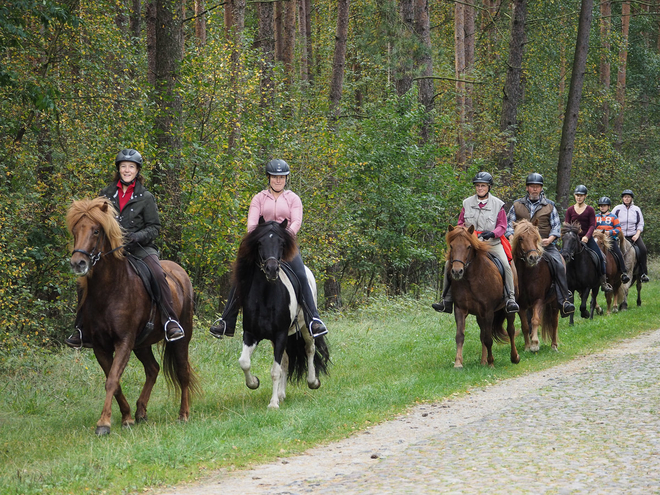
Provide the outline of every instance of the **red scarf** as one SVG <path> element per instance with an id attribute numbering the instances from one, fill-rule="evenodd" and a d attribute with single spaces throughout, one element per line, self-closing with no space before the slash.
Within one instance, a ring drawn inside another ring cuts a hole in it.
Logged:
<path id="1" fill-rule="evenodd" d="M 118 198 L 119 202 L 120 212 L 124 209 L 125 206 L 131 198 L 133 194 L 135 186 L 135 181 L 132 182 L 130 186 L 129 185 L 124 194 L 123 189 L 123 185 L 120 180 L 117 185 L 118 189 Z"/>

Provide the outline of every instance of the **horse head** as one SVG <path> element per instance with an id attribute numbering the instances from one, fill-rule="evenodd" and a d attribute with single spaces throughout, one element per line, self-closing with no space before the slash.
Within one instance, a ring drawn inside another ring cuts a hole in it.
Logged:
<path id="1" fill-rule="evenodd" d="M 259 267 L 264 274 L 268 282 L 275 282 L 278 278 L 281 261 L 290 259 L 290 252 L 292 239 L 292 235 L 287 229 L 288 222 L 286 218 L 280 223 L 274 222 L 265 222 L 261 216 L 256 230 L 258 230 L 256 245 L 259 259 Z"/>
<path id="2" fill-rule="evenodd" d="M 73 202 L 68 211 L 66 221 L 68 230 L 73 236 L 73 248 L 70 260 L 70 266 L 73 273 L 80 277 L 87 275 L 95 264 L 104 256 L 111 253 L 116 257 L 120 259 L 124 256 L 120 249 L 123 245 L 123 233 L 119 224 L 116 220 L 116 212 L 111 203 L 105 198 L 97 198 L 92 200 L 86 199 Z"/>
<path id="3" fill-rule="evenodd" d="M 533 223 L 524 219 L 514 224 L 514 234 L 512 242 L 512 250 L 515 256 L 519 258 L 530 267 L 534 267 L 541 261 L 544 251 L 541 241 L 541 237 L 537 227 L 536 218 Z"/>
<path id="4" fill-rule="evenodd" d="M 447 258 L 451 269 L 450 275 L 454 280 L 458 280 L 462 279 L 469 265 L 471 264 L 478 252 L 486 250 L 486 243 L 481 243 L 474 234 L 474 225 L 467 228 L 460 226 L 454 227 L 450 225 L 446 237 L 448 248 Z"/>
<path id="5" fill-rule="evenodd" d="M 581 239 L 579 235 L 580 227 L 578 223 L 575 222 L 571 224 L 564 223 L 561 230 L 562 248 L 561 253 L 564 259 L 567 263 L 574 260 L 576 254 L 580 253 L 583 248 Z"/>

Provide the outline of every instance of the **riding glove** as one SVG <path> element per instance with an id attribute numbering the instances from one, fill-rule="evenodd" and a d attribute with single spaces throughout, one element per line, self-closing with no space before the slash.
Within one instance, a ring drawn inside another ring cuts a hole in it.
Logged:
<path id="1" fill-rule="evenodd" d="M 495 234 L 491 231 L 483 231 L 479 236 L 481 239 L 485 241 L 491 239 L 495 237 Z"/>

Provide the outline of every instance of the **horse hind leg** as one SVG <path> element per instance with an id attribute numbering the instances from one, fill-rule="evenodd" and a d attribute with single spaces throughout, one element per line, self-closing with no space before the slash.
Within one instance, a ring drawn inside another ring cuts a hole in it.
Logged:
<path id="1" fill-rule="evenodd" d="M 255 349 L 256 349 L 257 343 L 255 343 L 249 346 L 244 343 L 243 346 L 241 355 L 239 359 L 239 364 L 244 373 L 245 377 L 246 386 L 251 389 L 254 390 L 258 388 L 260 384 L 258 377 L 257 377 L 251 373 L 251 357 Z"/>

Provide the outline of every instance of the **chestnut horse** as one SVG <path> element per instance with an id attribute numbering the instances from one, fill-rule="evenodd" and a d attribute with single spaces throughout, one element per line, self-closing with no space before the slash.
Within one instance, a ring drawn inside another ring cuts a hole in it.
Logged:
<path id="1" fill-rule="evenodd" d="M 141 280 L 122 251 L 125 240 L 113 206 L 106 198 L 100 197 L 92 200 L 86 199 L 73 202 L 69 208 L 66 220 L 68 230 L 74 237 L 73 252 L 70 261 L 72 272 L 80 277 L 79 284 L 83 293 L 78 307 L 82 313 L 83 331 L 92 344 L 95 355 L 106 376 L 104 406 L 96 427 L 96 435 L 110 434 L 112 396 L 119 404 L 123 427 L 147 420 L 147 404 L 160 368 L 151 347 L 165 337 L 160 311 L 153 311 L 152 302 Z M 188 420 L 190 394 L 198 389 L 197 380 L 188 361 L 188 349 L 193 327 L 193 290 L 188 275 L 180 266 L 170 261 L 161 261 L 171 290 L 175 309 L 185 333 L 185 338 L 164 344 L 163 362 L 165 377 L 181 397 L 179 420 Z M 131 418 L 130 407 L 121 389 L 120 380 L 132 350 L 144 366 L 146 380 L 136 405 L 135 419 Z M 153 314 L 154 329 L 149 334 L 142 333 Z"/>
<path id="2" fill-rule="evenodd" d="M 549 263 L 545 257 L 540 234 L 536 224 L 524 219 L 514 224 L 514 235 L 512 241 L 512 253 L 518 276 L 519 297 L 518 301 L 520 308 L 519 316 L 525 340 L 525 351 L 538 352 L 540 348 L 538 333 L 539 325 L 542 329 L 542 339 L 551 341 L 551 349 L 556 351 L 558 347 L 558 333 L 559 307 L 553 285 L 553 279 Z"/>
<path id="3" fill-rule="evenodd" d="M 481 364 L 494 366 L 494 359 L 492 353 L 493 339 L 504 343 L 508 338 L 511 345 L 510 361 L 516 365 L 520 360 L 515 344 L 515 313 L 505 313 L 504 282 L 495 264 L 488 255 L 489 247 L 487 243 L 479 240 L 474 234 L 474 226 L 467 228 L 460 226 L 454 227 L 450 225 L 446 238 L 448 248 L 447 261 L 450 265 L 451 287 L 456 323 L 456 346 L 455 368 L 463 368 L 463 347 L 465 335 L 465 322 L 468 314 L 475 314 L 480 330 L 480 337 L 482 344 Z M 507 332 L 504 331 L 503 323 L 507 319 Z M 512 267 L 515 281 L 516 277 L 515 267 Z"/>
<path id="4" fill-rule="evenodd" d="M 613 240 L 609 234 L 597 229 L 594 231 L 593 236 L 602 252 L 604 253 L 606 261 L 606 273 L 607 281 L 611 284 L 613 291 L 605 294 L 607 305 L 607 314 L 618 312 L 618 304 L 623 301 L 625 287 L 621 280 L 621 272 L 614 256 L 610 249 L 613 242 L 619 242 L 619 238 Z M 602 315 L 602 310 L 597 303 L 596 311 Z"/>

